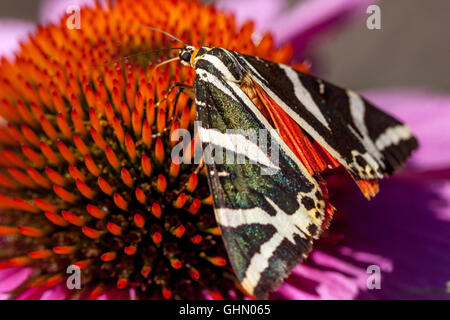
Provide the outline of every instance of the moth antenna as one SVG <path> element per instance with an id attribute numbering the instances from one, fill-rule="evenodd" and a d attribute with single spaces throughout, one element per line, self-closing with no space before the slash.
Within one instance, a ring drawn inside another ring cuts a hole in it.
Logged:
<path id="1" fill-rule="evenodd" d="M 188 44 L 183 41 L 182 40 L 167 32 L 163 30 L 153 27 L 144 25 L 136 24 L 132 24 L 132 26 L 136 26 L 144 28 L 155 31 L 159 32 L 181 43 L 185 46 L 188 46 Z"/>
<path id="2" fill-rule="evenodd" d="M 120 61 L 127 60 L 125 59 L 136 57 L 145 54 L 157 53 L 163 51 L 180 50 L 184 48 L 179 47 L 181 48 L 165 48 L 157 50 L 152 50 L 140 52 L 133 54 L 127 55 L 111 61 L 104 64 L 97 65 L 89 69 L 84 69 L 84 71 L 87 71 L 95 69 L 101 67 L 110 65 Z"/>
<path id="3" fill-rule="evenodd" d="M 174 57 L 176 58 L 172 58 L 164 61 L 156 65 L 153 69 L 150 75 L 150 78 L 148 79 L 152 79 L 157 68 L 161 67 L 162 66 L 170 63 L 173 62 L 180 60 L 180 58 L 178 57 Z"/>
<path id="4" fill-rule="evenodd" d="M 126 59 L 146 54 L 156 53 L 164 51 L 179 50 L 183 48 L 181 47 L 175 47 L 173 48 L 164 48 L 156 50 L 150 50 L 136 53 L 120 57 L 120 58 L 115 59 L 103 64 L 99 64 L 91 67 L 80 69 L 83 71 L 89 71 L 93 70 L 98 69 L 105 66 L 111 65 L 120 61 L 126 60 Z M 56 75 L 51 75 L 52 78 L 56 77 Z"/>

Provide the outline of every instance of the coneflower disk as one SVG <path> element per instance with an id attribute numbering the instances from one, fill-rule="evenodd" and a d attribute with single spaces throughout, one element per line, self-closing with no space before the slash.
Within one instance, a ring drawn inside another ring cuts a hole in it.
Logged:
<path id="1" fill-rule="evenodd" d="M 270 35 L 264 35 L 256 45 L 252 38 L 254 25 L 247 23 L 238 29 L 232 16 L 193 1 L 119 0 L 114 4 L 81 9 L 81 30 L 68 30 L 64 17 L 59 24 L 41 27 L 23 43 L 14 61 L 2 58 L 0 68 L 0 115 L 8 123 L 0 128 L 0 233 L 1 237 L 0 268 L 28 266 L 33 268 L 33 274 L 11 296 L 17 295 L 28 288 L 65 286 L 67 266 L 75 265 L 81 268 L 82 290 L 68 291 L 68 297 L 96 298 L 111 286 L 123 289 L 135 288 L 138 297 L 159 298 L 200 298 L 207 294 L 214 298 L 236 298 L 244 296 L 227 262 L 227 258 L 213 214 L 212 200 L 204 173 L 198 165 L 186 164 L 189 154 L 180 159 L 171 159 L 171 151 L 176 142 L 170 140 L 171 133 L 178 128 L 193 130 L 195 107 L 191 100 L 182 94 L 175 103 L 175 92 L 167 93 L 174 81 L 192 84 L 194 75 L 192 70 L 173 63 L 154 70 L 155 65 L 171 55 L 166 49 L 175 46 L 171 39 L 162 34 L 136 25 L 148 25 L 162 29 L 195 46 L 214 45 L 280 62 L 287 62 L 292 54 L 290 46 L 275 49 Z"/>

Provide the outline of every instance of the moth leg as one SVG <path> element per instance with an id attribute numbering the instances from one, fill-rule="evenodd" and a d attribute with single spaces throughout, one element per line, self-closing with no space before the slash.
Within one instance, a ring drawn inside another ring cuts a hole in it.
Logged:
<path id="1" fill-rule="evenodd" d="M 174 82 L 170 87 L 166 94 L 165 94 L 163 98 L 156 103 L 156 106 L 158 106 L 167 99 L 174 89 L 178 87 L 178 89 L 176 95 L 176 100 L 181 92 L 184 92 L 189 98 L 194 99 L 194 97 L 195 99 L 193 86 L 185 84 L 185 83 L 178 82 Z"/>

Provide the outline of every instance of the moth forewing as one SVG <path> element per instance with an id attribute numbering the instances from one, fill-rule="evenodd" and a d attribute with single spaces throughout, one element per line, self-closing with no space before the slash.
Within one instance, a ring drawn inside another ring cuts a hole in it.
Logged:
<path id="1" fill-rule="evenodd" d="M 364 194 L 369 198 L 378 192 L 377 179 L 390 174 L 403 163 L 417 146 L 417 142 L 407 127 L 395 119 L 376 108 L 353 91 L 341 89 L 324 81 L 297 71 L 288 66 L 275 63 L 252 56 L 246 56 L 225 49 L 206 47 L 198 49 L 189 46 L 180 52 L 182 62 L 194 68 L 197 74 L 194 85 L 197 119 L 203 124 L 200 136 L 204 147 L 217 147 L 223 154 L 236 152 L 230 145 L 230 141 L 236 141 L 236 136 L 228 134 L 226 129 L 241 130 L 251 129 L 258 133 L 264 130 L 268 132 L 269 141 L 276 140 L 280 154 L 276 172 L 271 175 L 261 175 L 261 169 L 268 163 L 252 162 L 251 154 L 244 154 L 244 163 L 206 162 L 208 180 L 214 201 L 215 213 L 232 266 L 243 287 L 251 294 L 257 297 L 266 297 L 269 292 L 275 290 L 289 274 L 291 269 L 307 256 L 312 246 L 312 241 L 329 225 L 334 209 L 328 201 L 326 186 L 322 177 L 323 171 L 342 165 L 355 180 Z M 247 136 L 243 135 L 237 139 L 244 145 L 251 145 Z M 257 151 L 267 152 L 265 148 Z"/>

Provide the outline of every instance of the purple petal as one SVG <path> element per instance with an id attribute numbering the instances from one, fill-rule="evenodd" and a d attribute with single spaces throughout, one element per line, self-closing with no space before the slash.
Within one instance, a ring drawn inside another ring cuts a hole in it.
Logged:
<path id="1" fill-rule="evenodd" d="M 67 299 L 68 295 L 67 288 L 63 285 L 59 285 L 45 291 L 42 295 L 40 299 L 43 300 L 62 300 Z"/>
<path id="2" fill-rule="evenodd" d="M 113 288 L 109 288 L 104 294 L 100 296 L 97 300 L 129 300 L 132 296 L 131 290 Z"/>
<path id="3" fill-rule="evenodd" d="M 438 183 L 428 180 L 415 182 L 392 179 L 382 183 L 380 194 L 373 200 L 369 202 L 355 193 L 332 202 L 340 210 L 348 213 L 347 218 L 332 222 L 332 230 L 343 229 L 344 239 L 339 245 L 324 245 L 320 243 L 306 263 L 296 268 L 286 284 L 281 287 L 274 297 L 296 299 L 307 297 L 319 299 L 450 299 L 449 295 L 445 293 L 446 285 L 450 278 L 450 198 L 450 182 Z M 369 274 L 366 269 L 371 265 L 378 265 L 381 271 L 381 289 L 367 289 L 366 284 Z"/>
<path id="4" fill-rule="evenodd" d="M 73 5 L 83 6 L 88 5 L 94 5 L 96 0 L 43 0 L 39 12 L 40 22 L 44 24 L 51 23 L 57 23 L 61 17 L 65 14 L 68 8 Z"/>
<path id="5" fill-rule="evenodd" d="M 376 105 L 384 110 L 397 117 L 409 125 L 419 141 L 419 149 L 413 155 L 410 162 L 413 166 L 423 169 L 446 168 L 450 168 L 450 95 L 438 94 L 434 94 L 424 91 L 406 90 L 374 91 L 365 92 L 365 96 Z"/>
<path id="6" fill-rule="evenodd" d="M 10 291 L 14 290 L 26 280 L 27 280 L 32 272 L 32 268 L 15 267 L 17 268 L 11 268 L 0 270 L 0 293 L 6 294 Z"/>
<path id="7" fill-rule="evenodd" d="M 342 22 L 354 14 L 363 14 L 370 4 L 374 4 L 374 0 L 306 0 L 301 2 L 292 9 L 289 10 L 284 14 L 278 17 L 272 24 L 271 30 L 275 35 L 278 43 L 284 43 L 288 41 L 292 42 L 297 52 L 300 52 L 315 36 L 324 31 L 328 30 L 338 22 Z"/>
<path id="8" fill-rule="evenodd" d="M 371 0 L 305 0 L 301 1 L 293 8 L 289 8 L 288 1 L 272 0 L 258 1 L 260 0 L 222 0 L 218 2 L 219 8 L 228 9 L 235 13 L 238 22 L 242 22 L 246 20 L 251 20 L 255 21 L 258 31 L 261 32 L 271 31 L 275 36 L 276 41 L 279 45 L 290 41 L 294 46 L 295 52 L 299 53 L 319 34 L 330 29 L 338 23 L 345 21 L 352 15 L 356 13 L 362 14 L 368 6 L 377 1 Z"/>
<path id="9" fill-rule="evenodd" d="M 255 24 L 259 32 L 269 31 L 271 23 L 276 20 L 279 15 L 281 15 L 287 5 L 287 1 L 283 0 L 267 0 L 263 1 L 259 0 L 220 0 L 216 2 L 216 6 L 220 9 L 233 12 L 238 24 L 242 24 L 248 20 L 252 20 Z"/>
<path id="10" fill-rule="evenodd" d="M 34 30 L 35 26 L 32 22 L 14 19 L 0 19 L 0 56 L 4 56 L 8 58 L 12 58 L 14 52 L 18 50 L 20 41 L 26 38 L 29 33 Z"/>

